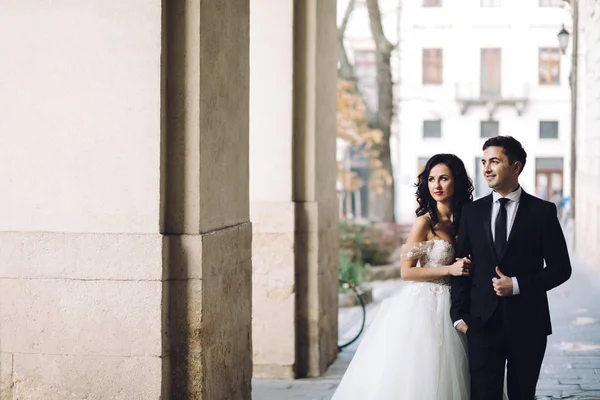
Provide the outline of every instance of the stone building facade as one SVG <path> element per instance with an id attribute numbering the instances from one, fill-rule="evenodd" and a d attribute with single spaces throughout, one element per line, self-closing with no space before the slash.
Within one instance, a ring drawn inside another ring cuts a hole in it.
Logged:
<path id="1" fill-rule="evenodd" d="M 575 250 L 588 264 L 600 271 L 600 208 L 600 31 L 600 2 L 593 0 L 578 0 L 579 8 L 579 42 L 578 69 L 577 142 L 576 199 L 575 220 Z"/>

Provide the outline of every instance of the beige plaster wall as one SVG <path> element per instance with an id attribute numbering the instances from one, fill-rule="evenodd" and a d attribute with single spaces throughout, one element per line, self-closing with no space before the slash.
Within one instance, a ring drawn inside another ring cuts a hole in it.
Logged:
<path id="1" fill-rule="evenodd" d="M 4 195 L 0 196 L 0 291 L 0 364 L 3 398 L 54 399 L 92 395 L 116 398 L 118 394 L 159 399 L 162 385 L 162 315 L 163 239 L 160 234 L 161 80 L 161 2 L 124 1 L 84 2 L 63 0 L 51 3 L 43 1 L 6 1 L 0 5 L 0 44 L 5 62 L 0 80 L 0 106 L 4 111 L 1 121 L 0 184 Z"/>
<path id="2" fill-rule="evenodd" d="M 160 132 L 161 20 L 161 2 L 139 0 L 92 2 L 61 0 L 53 2 L 34 0 L 25 2 L 9 0 L 0 3 L 0 46 L 4 59 L 0 83 L 0 107 L 3 111 L 0 126 L 2 134 L 0 186 L 6 195 L 0 196 L 0 229 L 10 231 L 159 233 Z"/>
<path id="3" fill-rule="evenodd" d="M 294 246 L 295 240 L 295 207 L 292 197 L 293 143 L 293 32 L 294 18 L 293 1 L 251 0 L 250 29 L 250 184 L 251 218 L 253 225 L 253 312 L 252 318 L 254 375 L 258 377 L 270 377 L 293 378 L 296 359 Z"/>
<path id="4" fill-rule="evenodd" d="M 62 400 L 66 398 L 131 399 L 203 398 L 208 399 L 249 399 L 251 371 L 251 230 L 248 201 L 248 170 L 249 4 L 243 1 L 202 2 L 198 0 L 81 2 L 73 0 L 9 2 L 0 3 L 0 44 L 5 62 L 0 80 L 0 106 L 4 110 L 0 123 L 0 308 L 0 399 Z"/>

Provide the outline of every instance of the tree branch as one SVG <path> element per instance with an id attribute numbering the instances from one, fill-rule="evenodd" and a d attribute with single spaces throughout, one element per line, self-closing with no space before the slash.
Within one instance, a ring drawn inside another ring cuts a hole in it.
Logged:
<path id="1" fill-rule="evenodd" d="M 340 64 L 338 71 L 338 75 L 339 77 L 349 81 L 355 81 L 354 73 L 353 68 L 348 58 L 345 47 L 343 42 L 343 38 L 338 39 L 338 50 L 339 54 L 338 56 Z"/>
<path id="2" fill-rule="evenodd" d="M 351 15 L 354 9 L 355 3 L 356 0 L 350 0 L 347 7 L 341 24 L 338 30 L 338 57 L 340 65 L 338 72 L 339 77 L 351 81 L 355 81 L 354 73 L 353 68 L 348 58 L 344 43 L 344 35 Z"/>
<path id="3" fill-rule="evenodd" d="M 343 37 L 349 21 L 351 15 L 354 9 L 356 0 L 350 0 L 347 7 L 341 24 L 339 28 L 338 29 L 338 37 L 341 38 Z"/>
<path id="4" fill-rule="evenodd" d="M 384 33 L 381 18 L 381 14 L 378 2 L 378 0 L 366 0 L 369 17 L 371 30 L 377 50 L 386 53 L 390 53 L 394 50 L 394 45 L 387 39 Z"/>
<path id="5" fill-rule="evenodd" d="M 377 91 L 378 101 L 376 116 L 376 123 L 383 136 L 383 142 L 376 147 L 379 152 L 379 160 L 383 169 L 387 172 L 389 181 L 378 190 L 370 192 L 370 216 L 378 220 L 394 222 L 394 199 L 395 195 L 394 174 L 391 158 L 390 140 L 391 132 L 391 124 L 394 110 L 393 85 L 391 66 L 391 55 L 394 47 L 385 36 L 382 24 L 378 0 L 366 0 L 372 37 L 375 43 Z"/>

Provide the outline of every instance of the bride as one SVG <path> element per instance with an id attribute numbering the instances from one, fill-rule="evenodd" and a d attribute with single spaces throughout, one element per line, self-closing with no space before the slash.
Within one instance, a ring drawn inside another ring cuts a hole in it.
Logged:
<path id="1" fill-rule="evenodd" d="M 396 295 L 383 302 L 377 315 L 362 341 L 332 400 L 468 400 L 470 389 L 469 372 L 465 337 L 454 329 L 450 316 L 450 296 L 449 275 L 458 276 L 470 275 L 471 262 L 468 258 L 454 259 L 454 245 L 462 205 L 472 201 L 473 184 L 467 174 L 463 163 L 457 156 L 450 154 L 438 154 L 429 159 L 424 170 L 418 177 L 416 196 L 419 206 L 416 212 L 418 217 L 402 250 L 401 267 L 402 280 L 412 281 Z"/>

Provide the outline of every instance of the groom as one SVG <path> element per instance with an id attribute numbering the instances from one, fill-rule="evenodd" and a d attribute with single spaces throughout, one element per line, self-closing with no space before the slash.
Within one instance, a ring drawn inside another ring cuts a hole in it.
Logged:
<path id="1" fill-rule="evenodd" d="M 510 400 L 533 400 L 547 341 L 552 330 L 546 292 L 568 280 L 571 274 L 571 267 L 566 244 L 558 219 L 555 205 L 525 193 L 518 182 L 526 161 L 526 152 L 517 140 L 509 136 L 499 136 L 487 140 L 483 147 L 482 165 L 485 178 L 493 193 L 463 207 L 457 242 L 456 257 L 471 257 L 473 263 L 472 276 L 453 278 L 451 296 L 451 316 L 457 330 L 467 335 L 471 378 L 471 400 L 502 400 L 505 369 Z"/>

